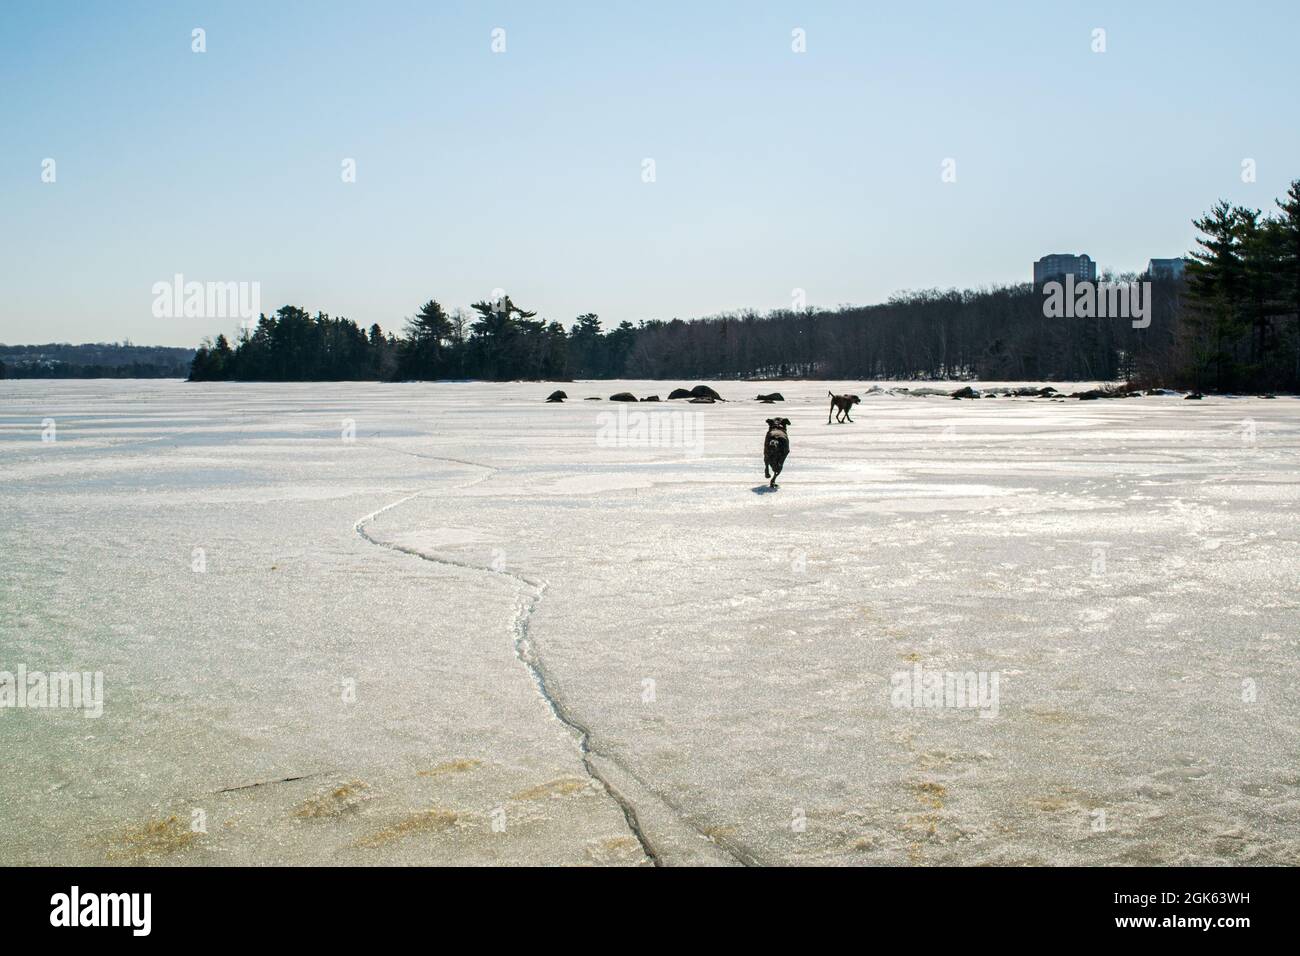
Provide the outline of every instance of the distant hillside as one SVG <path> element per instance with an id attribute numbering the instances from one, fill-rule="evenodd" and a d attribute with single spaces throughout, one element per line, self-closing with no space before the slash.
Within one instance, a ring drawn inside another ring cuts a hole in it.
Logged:
<path id="1" fill-rule="evenodd" d="M 0 378 L 183 378 L 188 376 L 190 364 L 195 353 L 193 349 L 106 343 L 72 345 L 64 342 L 39 345 L 0 345 Z"/>

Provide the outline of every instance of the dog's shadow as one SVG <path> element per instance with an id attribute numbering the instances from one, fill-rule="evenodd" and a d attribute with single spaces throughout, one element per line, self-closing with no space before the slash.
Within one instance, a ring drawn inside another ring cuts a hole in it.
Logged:
<path id="1" fill-rule="evenodd" d="M 753 493 L 762 495 L 763 494 L 775 493 L 780 488 L 772 488 L 765 484 L 756 486 L 751 489 Z"/>

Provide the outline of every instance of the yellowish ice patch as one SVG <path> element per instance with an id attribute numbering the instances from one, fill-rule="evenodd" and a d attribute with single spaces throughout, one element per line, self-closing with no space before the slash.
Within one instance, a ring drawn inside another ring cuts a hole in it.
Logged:
<path id="1" fill-rule="evenodd" d="M 113 845 L 109 853 L 110 857 L 119 858 L 123 857 L 132 858 L 167 855 L 186 849 L 198 839 L 199 834 L 181 823 L 177 816 L 173 815 L 159 820 L 151 820 L 140 826 L 127 828 L 114 836 L 111 841 Z"/>
<path id="2" fill-rule="evenodd" d="M 425 770 L 418 771 L 417 776 L 433 777 L 451 774 L 467 772 L 482 766 L 483 760 L 467 758 L 458 758 Z"/>
<path id="3" fill-rule="evenodd" d="M 620 836 L 591 841 L 586 845 L 586 855 L 596 863 L 605 864 L 624 862 L 629 862 L 641 859 L 644 855 L 640 844 L 635 838 L 628 836 Z"/>
<path id="4" fill-rule="evenodd" d="M 359 848 L 375 848 L 385 846 L 413 835 L 439 833 L 454 827 L 461 818 L 461 814 L 445 808 L 434 807 L 429 809 L 412 813 L 390 825 L 358 839 L 353 845 Z"/>
<path id="5" fill-rule="evenodd" d="M 355 810 L 366 797 L 364 792 L 370 788 L 362 781 L 351 781 L 325 793 L 309 799 L 300 804 L 293 814 L 297 817 L 304 819 L 334 818 Z"/>
<path id="6" fill-rule="evenodd" d="M 1059 811 L 1066 808 L 1068 804 L 1066 800 L 1057 798 L 1041 797 L 1029 799 L 1030 805 L 1042 811 L 1047 812 Z"/>
<path id="7" fill-rule="evenodd" d="M 521 801 L 539 799 L 549 797 L 561 797 L 571 795 L 587 788 L 589 784 L 587 780 L 575 777 L 562 777 L 526 789 L 515 794 L 512 799 Z"/>
<path id="8" fill-rule="evenodd" d="M 942 809 L 944 805 L 943 799 L 947 794 L 947 788 L 941 784 L 927 781 L 911 785 L 916 792 L 918 799 L 923 803 L 935 809 Z"/>

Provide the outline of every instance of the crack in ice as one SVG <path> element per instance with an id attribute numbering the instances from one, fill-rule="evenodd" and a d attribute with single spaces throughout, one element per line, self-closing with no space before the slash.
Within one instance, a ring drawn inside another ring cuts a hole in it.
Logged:
<path id="1" fill-rule="evenodd" d="M 529 622 L 547 586 L 544 581 L 535 581 L 524 575 L 428 554 L 415 549 L 378 540 L 366 531 L 366 525 L 384 513 L 422 496 L 425 492 L 419 491 L 399 499 L 359 519 L 354 526 L 356 533 L 368 543 L 437 564 L 483 573 L 504 575 L 525 586 L 531 594 L 521 604 L 512 628 L 514 655 L 527 669 L 540 695 L 553 716 L 575 734 L 584 770 L 619 807 L 629 829 L 637 840 L 645 856 L 656 867 L 664 864 L 642 829 L 635 808 L 630 801 L 608 782 L 592 762 L 591 730 L 569 712 L 568 708 L 551 692 L 545 669 L 529 638 Z M 488 479 L 499 471 L 495 467 L 465 460 L 423 455 L 387 448 L 386 450 L 423 459 L 453 463 L 484 469 L 488 474 L 463 487 L 468 487 Z"/>

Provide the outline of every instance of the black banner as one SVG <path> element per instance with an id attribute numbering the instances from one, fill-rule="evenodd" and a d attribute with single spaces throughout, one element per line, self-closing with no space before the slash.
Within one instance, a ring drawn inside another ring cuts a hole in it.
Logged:
<path id="1" fill-rule="evenodd" d="M 654 937 L 671 927 L 698 925 L 702 940 L 718 934 L 732 941 L 765 933 L 775 922 L 799 933 L 851 925 L 861 940 L 882 939 L 881 933 L 901 933 L 921 944 L 927 939 L 982 945 L 1021 939 L 1053 940 L 1132 939 L 1139 944 L 1197 939 L 1224 945 L 1286 934 L 1294 917 L 1286 911 L 1295 872 L 1281 869 L 770 869 L 759 872 L 692 870 L 616 874 L 594 870 L 174 868 L 90 869 L 0 869 L 7 941 L 78 933 L 78 944 L 108 939 L 225 942 L 256 940 L 332 944 L 430 932 L 439 939 L 454 926 L 496 932 L 530 924 L 557 929 L 573 917 L 580 933 L 607 919 L 626 924 L 625 930 Z"/>

